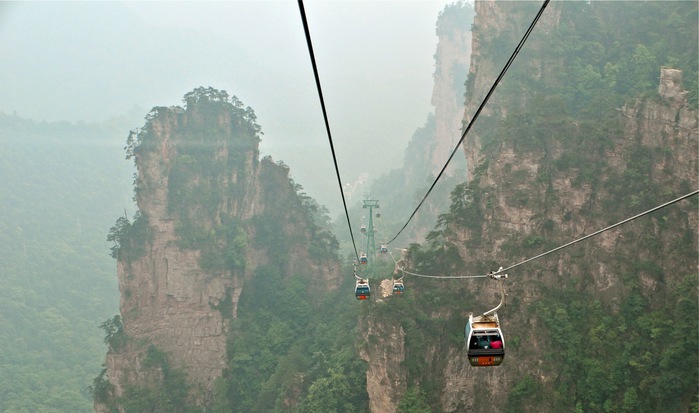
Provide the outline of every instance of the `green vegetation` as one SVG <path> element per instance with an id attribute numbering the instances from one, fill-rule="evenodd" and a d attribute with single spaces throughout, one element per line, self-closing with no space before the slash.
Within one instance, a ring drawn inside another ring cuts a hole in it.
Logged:
<path id="1" fill-rule="evenodd" d="M 214 398 L 208 409 L 213 412 L 366 412 L 368 403 L 365 387 L 365 364 L 357 356 L 355 346 L 356 319 L 349 306 L 356 305 L 351 294 L 351 277 L 346 277 L 342 286 L 317 284 L 322 274 L 299 272 L 298 267 L 310 262 L 323 265 L 337 265 L 339 244 L 329 229 L 327 210 L 303 192 L 303 188 L 288 177 L 288 169 L 282 162 L 274 163 L 270 157 L 257 161 L 258 128 L 251 109 L 242 110 L 242 104 L 222 91 L 199 88 L 185 95 L 186 108 L 154 108 L 141 131 L 131 133 L 127 143 L 127 157 L 147 158 L 159 143 L 153 140 L 154 124 L 175 116 L 187 116 L 187 126 L 170 137 L 177 140 L 168 175 L 168 211 L 174 219 L 179 248 L 201 250 L 199 265 L 205 271 L 222 276 L 243 275 L 247 269 L 246 256 L 251 248 L 267 254 L 266 264 L 259 264 L 246 280 L 238 303 L 236 319 L 232 319 L 232 291 L 216 308 L 231 324 L 227 349 L 229 364 L 223 376 L 216 382 Z M 124 396 L 115 399 L 103 372 L 94 379 L 91 389 L 96 399 L 112 409 L 118 405 L 131 412 L 153 411 L 196 412 L 188 395 L 189 389 L 183 373 L 171 367 L 166 354 L 151 345 L 145 354 L 141 373 L 149 377 L 148 385 L 126 384 Z M 137 259 L 149 237 L 145 215 L 138 212 L 132 224 L 127 217 L 120 217 L 107 238 L 113 243 L 112 256 L 123 261 Z M 117 316 L 101 324 L 111 351 L 119 351 L 128 341 L 121 329 L 121 319 Z M 240 219 L 250 193 L 256 197 L 257 214 L 247 219 Z M 136 178 L 137 196 L 147 200 L 148 175 Z M 133 343 L 125 351 L 133 351 L 142 344 Z"/>
<path id="2" fill-rule="evenodd" d="M 151 344 L 147 349 L 141 373 L 158 378 L 150 381 L 151 385 L 145 387 L 127 386 L 122 397 L 116 401 L 128 412 L 181 413 L 202 413 L 201 409 L 190 407 L 187 403 L 188 387 L 185 374 L 180 370 L 171 367 L 166 354 Z"/>
<path id="3" fill-rule="evenodd" d="M 150 238 L 148 231 L 148 219 L 137 210 L 133 223 L 125 216 L 118 218 L 114 226 L 110 228 L 106 241 L 114 243 L 112 244 L 110 256 L 118 260 L 132 261 L 142 256 L 145 251 L 145 244 Z"/>
<path id="4" fill-rule="evenodd" d="M 697 354 L 699 323 L 696 316 L 699 312 L 696 293 L 698 287 L 696 274 L 684 278 L 668 292 L 667 304 L 661 308 L 636 291 L 625 298 L 618 313 L 613 313 L 588 294 L 569 291 L 550 291 L 546 299 L 538 304 L 537 312 L 551 332 L 551 346 L 558 350 L 550 356 L 556 357 L 561 368 L 560 379 L 556 386 L 556 409 L 569 409 L 572 399 L 586 411 L 653 412 L 661 410 L 678 411 L 696 396 L 696 370 L 686 366 L 696 366 L 699 361 Z"/>
<path id="5" fill-rule="evenodd" d="M 602 155 L 619 143 L 622 131 L 617 109 L 640 98 L 655 100 L 660 67 L 681 68 L 691 107 L 697 108 L 697 2 L 592 2 L 560 2 L 561 26 L 545 36 L 536 32 L 497 94 L 508 116 L 492 113 L 478 120 L 485 158 L 468 183 L 439 184 L 432 196 L 445 198 L 452 187 L 449 209 L 440 215 L 424 246 L 412 244 L 409 253 L 417 271 L 444 275 L 465 269 L 495 269 L 497 262 L 513 262 L 569 240 L 558 231 L 562 223 L 616 221 L 657 204 L 658 198 L 690 192 L 691 182 L 673 182 L 671 164 L 658 179 L 657 165 L 672 158 L 674 150 L 625 141 L 615 170 Z M 130 133 L 126 147 L 127 158 L 145 156 L 155 149 L 153 125 L 161 116 L 178 116 L 186 111 L 207 127 L 184 129 L 168 172 L 168 210 L 173 214 L 181 248 L 201 250 L 201 268 L 214 273 L 240 273 L 247 269 L 246 254 L 251 248 L 267 251 L 270 260 L 247 279 L 228 338 L 228 369 L 217 382 L 210 412 L 368 412 L 365 365 L 358 355 L 357 301 L 351 295 L 353 279 L 345 276 L 341 285 L 318 285 L 320 275 L 291 265 L 302 253 L 318 264 L 338 263 L 338 242 L 329 230 L 328 213 L 288 177 L 287 167 L 268 158 L 256 160 L 260 129 L 253 111 L 223 91 L 200 87 L 184 96 L 185 108 L 153 108 L 143 129 Z M 109 401 L 113 387 L 99 368 L 106 343 L 115 352 L 129 345 L 118 316 L 105 319 L 116 309 L 114 265 L 105 255 L 127 262 L 140 258 L 150 238 L 147 215 L 138 212 L 129 220 L 118 194 L 129 193 L 120 177 L 130 172 L 113 157 L 112 130 L 102 126 L 35 123 L 0 114 L 0 132 L 9 137 L 0 157 L 3 217 L 0 221 L 0 256 L 4 260 L 0 300 L 0 412 L 91 412 L 90 391 L 97 402 L 119 403 L 129 412 L 200 412 L 190 405 L 185 373 L 172 367 L 167 354 L 153 345 L 143 348 L 143 368 L 153 386 L 127 386 L 123 398 Z M 518 412 L 543 404 L 552 411 L 611 412 L 697 411 L 698 314 L 696 273 L 681 277 L 697 260 L 696 235 L 686 224 L 698 206 L 695 198 L 687 205 L 667 208 L 626 229 L 612 254 L 596 246 L 570 250 L 563 260 L 572 273 L 553 286 L 539 280 L 550 279 L 557 262 L 531 265 L 521 283 L 535 292 L 526 303 L 513 290 L 504 312 L 514 321 L 507 326 L 509 349 L 523 356 L 515 361 L 508 355 L 508 396 L 502 403 L 506 412 Z M 360 315 L 400 325 L 406 334 L 405 368 L 410 386 L 398 405 L 400 413 L 438 412 L 446 353 L 463 347 L 463 310 L 487 309 L 491 298 L 478 295 L 474 282 L 407 279 L 403 297 L 361 306 Z M 390 195 L 382 206 L 399 218 L 410 214 L 412 202 L 431 181 L 427 165 L 417 165 L 410 177 L 393 170 L 371 192 Z M 499 194 L 508 207 L 536 210 L 530 233 L 503 232 L 495 217 Z M 231 203 L 250 195 L 249 159 L 259 171 L 264 210 L 248 221 L 235 216 Z M 567 176 L 575 189 L 590 186 L 593 197 L 577 211 L 563 211 L 552 181 Z M 494 52 L 494 60 L 506 58 L 518 36 L 510 32 L 483 38 L 480 48 Z M 606 298 L 591 279 L 593 260 L 607 265 L 619 289 Z M 519 159 L 534 155 L 544 159 L 535 173 L 514 162 L 498 166 L 492 161 L 505 144 Z M 444 13 L 456 13 L 437 30 L 451 30 L 469 11 L 461 4 L 447 7 Z M 435 129 L 433 117 L 415 135 L 413 150 L 429 142 Z M 508 177 L 487 188 L 484 177 L 500 168 Z M 533 355 L 525 352 L 533 341 L 554 351 Z M 530 18 L 536 5 L 515 3 L 523 18 Z M 143 196 L 149 182 L 136 180 L 136 197 Z M 217 309 L 230 318 L 231 295 Z M 538 362 L 547 382 L 529 370 Z M 231 125 L 219 125 L 219 118 L 232 113 Z M 493 255 L 488 250 L 494 240 L 503 241 Z M 528 332 L 534 323 L 540 328 L 535 339 Z M 474 78 L 469 76 L 467 93 L 473 93 Z M 98 324 L 106 336 L 100 342 Z"/>
<path id="6" fill-rule="evenodd" d="M 110 319 L 108 319 L 98 326 L 105 332 L 104 342 L 109 345 L 110 349 L 117 350 L 125 343 L 126 339 L 125 335 L 123 331 L 123 327 L 122 320 L 120 315 L 116 315 Z"/>
<path id="7" fill-rule="evenodd" d="M 0 174 L 3 178 L 0 194 L 0 258 L 2 269 L 0 295 L 0 409 L 3 413 L 37 412 L 57 413 L 62 412 L 89 413 L 95 411 L 88 389 L 104 360 L 105 345 L 98 325 L 118 308 L 118 292 L 114 275 L 114 262 L 109 256 L 109 245 L 105 239 L 106 232 L 116 217 L 131 205 L 128 198 L 131 170 L 119 151 L 123 136 L 124 125 L 98 125 L 36 122 L 0 114 L 0 131 L 4 144 L 0 156 Z"/>
<path id="8" fill-rule="evenodd" d="M 398 413 L 431 413 L 432 411 L 428 404 L 426 403 L 425 398 L 424 392 L 420 391 L 419 388 L 410 388 L 406 393 L 402 399 L 398 407 Z"/>
<path id="9" fill-rule="evenodd" d="M 428 274 L 480 274 L 530 257 L 560 245 L 583 233 L 608 226 L 696 188 L 674 178 L 675 148 L 643 145 L 639 136 L 625 134 L 620 108 L 634 106 L 636 101 L 659 102 L 657 91 L 661 66 L 681 69 L 691 108 L 697 108 L 697 3 L 599 2 L 558 2 L 561 25 L 545 35 L 535 31 L 490 103 L 491 112 L 480 116 L 474 130 L 482 144 L 482 160 L 468 183 L 457 183 L 451 193 L 449 210 L 439 216 L 424 245 L 412 244 L 409 249 L 413 270 Z M 689 226 L 698 204 L 694 198 L 629 224 L 615 234 L 616 240 L 602 247 L 593 240 L 517 269 L 517 283 L 508 283 L 508 297 L 501 313 L 509 350 L 506 360 L 507 396 L 497 406 L 508 412 L 535 411 L 615 412 L 685 411 L 698 406 L 696 369 L 699 344 L 696 274 L 682 276 L 697 263 L 696 233 Z M 371 307 L 368 317 L 401 324 L 406 332 L 406 362 L 409 382 L 421 385 L 419 390 L 411 387 L 401 403 L 401 409 L 424 409 L 419 394 L 433 411 L 440 409 L 441 372 L 446 355 L 462 347 L 463 311 L 485 311 L 497 302 L 481 295 L 482 281 L 436 281 L 406 277 L 406 295 L 399 300 Z M 522 33 L 480 33 L 479 46 L 489 54 L 484 66 L 503 64 Z M 519 23 L 505 27 L 525 28 L 539 6 L 517 2 L 508 4 Z M 581 205 L 572 206 L 559 189 L 560 182 L 569 182 L 572 189 L 589 195 Z M 478 384 L 475 411 L 491 411 L 492 391 Z M 470 90 L 476 80 L 473 74 L 468 81 L 467 99 L 484 91 Z M 515 159 L 499 165 L 503 152 L 512 150 Z M 531 213 L 532 217 L 516 224 L 515 212 Z M 600 285 L 602 276 L 611 277 L 610 286 Z M 513 215 L 502 216 L 503 204 Z M 404 314 L 401 308 L 406 302 L 411 306 Z M 435 354 L 424 354 L 425 348 L 433 348 Z"/>
<path id="10" fill-rule="evenodd" d="M 265 266 L 259 268 L 241 296 L 238 311 L 238 319 L 234 321 L 228 348 L 229 369 L 218 384 L 214 412 L 244 411 L 249 412 L 293 412 L 304 413 L 327 412 L 368 412 L 365 377 L 366 365 L 356 354 L 355 345 L 357 339 L 356 314 L 352 309 L 356 304 L 354 297 L 348 293 L 352 287 L 347 281 L 339 289 L 329 294 L 319 303 L 311 296 L 308 285 L 314 281 L 310 274 L 300 274 L 289 277 L 282 274 L 276 266 Z"/>

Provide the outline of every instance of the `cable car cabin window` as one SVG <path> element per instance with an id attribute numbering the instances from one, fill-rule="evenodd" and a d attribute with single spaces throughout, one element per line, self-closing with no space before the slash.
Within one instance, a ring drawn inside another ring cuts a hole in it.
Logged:
<path id="1" fill-rule="evenodd" d="M 494 334 L 478 335 L 474 334 L 471 338 L 469 345 L 469 350 L 483 350 L 492 349 L 496 350 L 505 348 L 501 336 L 498 334 Z"/>
<path id="2" fill-rule="evenodd" d="M 468 345 L 468 356 L 470 364 L 475 367 L 495 366 L 499 366 L 503 361 L 505 354 L 504 342 L 501 335 L 496 332 L 486 332 L 474 331 L 471 336 Z"/>

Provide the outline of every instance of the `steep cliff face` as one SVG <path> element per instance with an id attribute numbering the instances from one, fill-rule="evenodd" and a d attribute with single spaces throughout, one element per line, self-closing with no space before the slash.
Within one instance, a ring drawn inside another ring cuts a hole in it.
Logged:
<path id="1" fill-rule="evenodd" d="M 405 359 L 405 350 L 404 345 L 405 333 L 400 325 L 383 323 L 384 322 L 368 321 L 363 338 L 366 344 L 364 348 L 360 349 L 360 357 L 368 363 L 367 378 L 367 390 L 369 397 L 369 407 L 371 412 L 377 412 L 396 413 L 400 398 L 405 392 L 407 388 L 406 372 L 402 366 Z"/>
<path id="2" fill-rule="evenodd" d="M 531 37 L 464 143 L 470 179 L 452 192 L 452 208 L 441 217 L 427 247 L 412 249 L 412 267 L 424 273 L 476 275 L 519 262 L 698 188 L 699 138 L 696 105 L 687 101 L 697 90 L 685 91 L 680 70 L 650 65 L 642 71 L 618 73 L 617 68 L 632 68 L 644 51 L 638 46 L 627 55 L 613 55 L 614 42 L 608 37 L 589 40 L 590 34 L 616 32 L 584 23 L 620 19 L 622 15 L 614 4 L 550 3 Z M 653 322 L 659 311 L 680 316 L 692 332 L 696 329 L 696 314 L 681 316 L 696 307 L 697 235 L 699 228 L 695 199 L 691 199 L 509 271 L 506 306 L 499 311 L 507 341 L 507 355 L 502 366 L 495 368 L 471 368 L 459 338 L 467 315 L 492 309 L 499 297 L 493 282 L 487 280 L 427 281 L 406 276 L 407 298 L 415 308 L 402 314 L 417 321 L 418 328 L 404 328 L 404 335 L 391 334 L 391 328 L 381 308 L 376 308 L 367 324 L 391 337 L 366 355 L 372 374 L 385 371 L 383 380 L 374 377 L 370 396 L 386 398 L 403 390 L 395 384 L 405 382 L 404 388 L 428 388 L 427 401 L 436 409 L 446 412 L 509 410 L 530 412 L 614 409 L 650 411 L 669 402 L 658 387 L 673 392 L 672 405 L 686 410 L 693 400 L 695 383 L 679 380 L 671 391 L 657 378 L 647 377 L 667 364 L 655 364 L 653 357 L 669 361 L 671 350 L 644 351 L 648 343 L 658 344 L 660 333 L 677 338 L 682 354 L 696 361 L 696 334 L 683 335 Z M 464 123 L 468 123 L 541 4 L 537 3 L 477 1 Z M 399 348 L 405 353 L 404 370 L 395 370 L 395 360 L 386 363 L 382 348 Z M 627 343 L 622 351 L 605 345 L 605 339 Z M 580 59 L 595 57 L 605 60 L 581 64 Z M 392 310 L 399 314 L 404 310 L 394 301 Z M 657 90 L 646 87 L 654 78 Z M 634 11 L 650 14 L 637 5 Z M 565 72 L 574 61 L 574 72 Z M 635 388 L 645 388 L 643 396 Z"/>
<path id="3" fill-rule="evenodd" d="M 103 400 L 96 400 L 97 412 L 127 411 L 129 403 L 149 392 L 168 391 L 188 385 L 191 391 L 180 398 L 178 402 L 207 407 L 212 402 L 214 383 L 228 366 L 226 350 L 231 320 L 236 319 L 239 296 L 258 266 L 269 263 L 271 254 L 281 253 L 255 244 L 261 227 L 254 224 L 255 218 L 275 213 L 287 217 L 287 228 L 278 228 L 279 237 L 292 232 L 300 244 L 291 246 L 294 258 L 285 262 L 283 272 L 291 275 L 300 268 L 311 268 L 328 281 L 337 281 L 337 264 L 311 259 L 307 247 L 312 225 L 299 207 L 301 203 L 289 179 L 287 167 L 273 162 L 270 158 L 258 159 L 259 128 L 250 108 L 244 109 L 236 98 L 229 99 L 225 92 L 200 88 L 185 96 L 186 107 L 155 108 L 148 116 L 146 126 L 138 132 L 132 132 L 127 149 L 138 169 L 135 185 L 139 215 L 119 241 L 117 273 L 121 295 L 120 309 L 123 326 L 111 343 L 107 356 L 105 378 L 111 386 Z M 282 212 L 279 208 L 284 202 L 292 202 Z M 335 282 L 322 287 L 332 289 Z"/>
<path id="4" fill-rule="evenodd" d="M 435 112 L 428 114 L 425 124 L 414 133 L 405 151 L 402 170 L 391 171 L 391 176 L 381 178 L 373 184 L 372 193 L 382 194 L 382 203 L 396 218 L 411 214 L 414 204 L 405 202 L 407 196 L 419 202 L 432 178 L 438 174 L 460 138 L 463 114 L 464 86 L 468 74 L 471 51 L 471 24 L 474 13 L 473 5 L 465 2 L 457 2 L 447 6 L 439 15 L 436 23 L 437 47 L 434 56 L 435 61 L 434 82 L 431 100 Z M 450 183 L 437 188 L 418 213 L 408 231 L 399 238 L 399 242 L 408 243 L 422 241 L 431 228 L 436 217 L 442 212 L 441 207 L 447 203 Z M 464 156 L 457 154 L 451 162 L 445 178 L 453 176 L 456 170 L 465 168 Z M 396 180 L 400 180 L 401 184 L 396 186 Z"/>
<path id="5" fill-rule="evenodd" d="M 414 198 L 424 195 L 423 183 L 439 173 L 460 137 L 463 115 L 464 83 L 467 77 L 471 55 L 471 24 L 474 14 L 473 6 L 463 1 L 448 6 L 441 12 L 436 23 L 438 42 L 434 57 L 435 61 L 434 84 L 431 101 L 435 112 L 428 117 L 426 124 L 415 132 L 405 152 L 403 175 L 407 187 L 401 188 L 399 206 L 390 199 L 384 205 L 395 214 L 401 208 L 412 208 L 413 204 L 405 203 L 405 194 L 415 192 Z M 368 363 L 367 378 L 367 391 L 369 395 L 371 412 L 397 413 L 401 399 L 406 393 L 409 384 L 405 350 L 405 331 L 398 319 L 386 320 L 370 316 L 362 318 L 361 324 L 365 327 L 359 355 Z M 422 241 L 432 227 L 435 217 L 441 212 L 438 205 L 446 203 L 446 192 L 435 193 L 421 210 L 410 228 L 410 235 L 402 237 L 413 242 Z M 391 282 L 385 279 L 388 289 L 379 300 L 386 306 L 395 305 L 395 298 L 391 296 Z M 375 188 L 372 192 L 386 194 L 385 190 Z M 382 282 L 382 293 L 387 286 Z M 457 164 L 459 160 L 455 159 L 451 165 Z M 410 212 L 396 215 L 401 217 Z"/>
<path id="6" fill-rule="evenodd" d="M 482 222 L 458 229 L 445 239 L 456 246 L 467 268 L 495 268 L 525 259 L 697 188 L 697 157 L 699 141 L 696 111 L 689 105 L 677 70 L 655 68 L 661 79 L 657 95 L 635 99 L 621 109 L 601 100 L 577 116 L 563 110 L 567 103 L 545 93 L 566 80 L 562 54 L 547 50 L 545 40 L 557 36 L 567 10 L 564 4 L 550 4 L 535 31 L 508 77 L 478 122 L 482 123 L 466 140 L 464 148 L 472 178 L 471 191 L 464 199 L 472 205 L 462 213 L 480 216 Z M 623 319 L 630 297 L 649 304 L 645 311 L 674 304 L 662 301 L 674 290 L 680 289 L 687 274 L 697 274 L 696 235 L 698 228 L 696 208 L 687 202 L 655 216 L 603 234 L 596 238 L 510 272 L 508 305 L 501 312 L 510 340 L 507 365 L 487 372 L 472 369 L 461 352 L 450 349 L 450 360 L 445 375 L 447 384 L 440 401 L 444 411 L 487 411 L 493 406 L 519 406 L 520 411 L 549 411 L 593 404 L 578 392 L 570 391 L 573 402 L 553 399 L 524 401 L 527 393 L 541 395 L 556 387 L 562 378 L 581 376 L 578 383 L 590 380 L 587 368 L 573 372 L 573 357 L 552 358 L 546 346 L 562 342 L 566 321 L 548 319 L 566 314 L 559 304 L 540 304 L 548 296 L 565 297 L 572 290 L 600 301 L 607 311 Z M 537 8 L 527 4 L 485 1 L 477 3 L 469 96 L 464 113 L 468 122 L 500 69 L 491 48 L 523 31 L 522 17 L 532 18 Z M 476 297 L 474 303 L 485 309 L 496 300 L 492 287 Z M 571 350 L 580 352 L 591 343 L 580 343 Z M 549 315 L 547 305 L 560 308 L 555 315 Z M 678 247 L 677 239 L 685 239 L 688 246 Z M 589 309 L 579 318 L 594 317 Z M 609 393 L 606 403 L 614 403 L 615 396 Z M 568 368 L 556 363 L 569 362 Z"/>
<path id="7" fill-rule="evenodd" d="M 435 176 L 439 173 L 461 136 L 460 132 L 462 125 L 464 83 L 467 77 L 471 56 L 472 35 L 470 28 L 470 24 L 473 17 L 473 10 L 470 4 L 458 3 L 447 7 L 440 15 L 437 24 L 438 41 L 435 56 L 435 63 L 434 84 L 431 102 L 434 107 L 434 146 L 431 152 L 430 164 L 431 168 L 430 172 Z"/>
<path id="8" fill-rule="evenodd" d="M 457 245 L 467 267 L 477 267 L 489 262 L 494 267 L 515 263 L 619 221 L 632 214 L 688 192 L 699 185 L 696 172 L 699 137 L 697 133 L 697 112 L 673 99 L 642 99 L 618 112 L 623 132 L 602 155 L 606 161 L 599 171 L 601 182 L 584 182 L 577 168 L 553 172 L 550 159 L 563 159 L 567 150 L 564 145 L 552 144 L 545 151 L 521 152 L 511 143 L 505 143 L 493 150 L 479 181 L 481 210 L 485 224 L 476 231 L 461 229 L 449 241 Z M 501 407 L 523 376 L 532 376 L 544 388 L 552 387 L 562 373 L 546 348 L 557 339 L 542 319 L 537 303 L 553 291 L 573 289 L 586 292 L 592 299 L 599 300 L 612 312 L 618 311 L 630 297 L 637 293 L 654 306 L 664 306 L 668 291 L 680 287 L 685 276 L 696 272 L 696 234 L 699 229 L 698 217 L 691 203 L 667 210 L 664 214 L 601 234 L 596 238 L 510 272 L 508 283 L 508 304 L 501 312 L 510 341 L 506 366 L 485 372 L 472 369 L 460 349 L 449 348 L 448 364 L 444 374 L 446 384 L 440 401 L 444 411 L 487 411 L 488 402 Z M 473 302 L 483 309 L 497 300 L 493 286 L 488 286 Z M 557 411 L 552 402 L 538 400 L 528 405 L 528 411 Z M 668 82 L 667 75 L 677 75 L 674 70 L 663 70 L 660 82 Z M 679 238 L 687 240 L 690 250 L 677 248 Z M 644 162 L 642 175 L 636 175 L 635 162 Z M 621 176 L 644 180 L 640 185 L 633 185 Z M 467 150 L 470 157 L 483 161 L 483 154 Z M 640 192 L 630 193 L 623 185 L 629 185 Z M 673 90 L 680 95 L 684 92 L 681 86 Z M 582 162 L 593 162 L 581 155 Z M 483 247 L 474 250 L 474 243 Z M 469 288 L 481 288 L 473 283 Z"/>

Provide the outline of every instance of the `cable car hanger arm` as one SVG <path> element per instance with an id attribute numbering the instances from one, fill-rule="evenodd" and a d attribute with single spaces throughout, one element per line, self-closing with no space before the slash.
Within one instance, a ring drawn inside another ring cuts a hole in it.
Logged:
<path id="1" fill-rule="evenodd" d="M 500 303 L 494 308 L 488 311 L 483 313 L 483 316 L 487 316 L 491 314 L 496 312 L 504 303 L 505 299 L 505 293 L 503 284 L 503 280 L 508 278 L 508 275 L 502 273 L 503 269 L 501 266 L 499 270 L 488 275 L 489 277 L 498 281 L 501 297 Z"/>

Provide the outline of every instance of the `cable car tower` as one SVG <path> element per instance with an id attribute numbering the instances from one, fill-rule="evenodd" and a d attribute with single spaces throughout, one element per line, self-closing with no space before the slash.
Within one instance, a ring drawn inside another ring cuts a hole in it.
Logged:
<path id="1" fill-rule="evenodd" d="M 374 261 L 376 257 L 376 249 L 374 237 L 375 231 L 373 223 L 373 209 L 379 209 L 378 200 L 365 199 L 363 202 L 363 208 L 369 208 L 369 213 L 368 226 L 366 234 L 367 238 L 367 244 L 366 249 L 370 262 Z"/>

